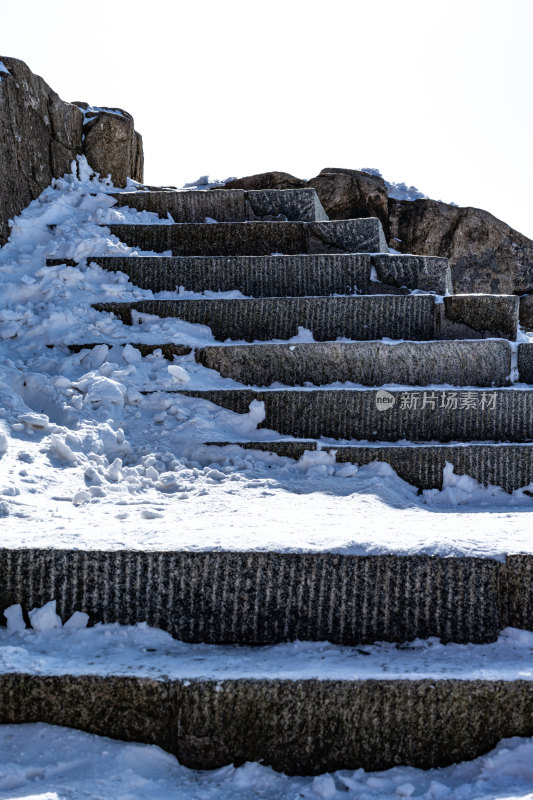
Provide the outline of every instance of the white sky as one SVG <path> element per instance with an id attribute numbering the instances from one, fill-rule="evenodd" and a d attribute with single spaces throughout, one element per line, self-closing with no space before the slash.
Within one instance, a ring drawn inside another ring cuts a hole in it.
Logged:
<path id="1" fill-rule="evenodd" d="M 146 182 L 179 185 L 205 174 L 221 178 L 278 169 L 309 179 L 324 167 L 378 167 L 388 180 L 411 183 L 433 198 L 486 208 L 533 239 L 533 0 L 338 0 L 270 0 L 260 3 L 249 0 L 91 0 L 0 0 L 0 55 L 21 58 L 65 99 L 124 108 L 132 114 L 144 139 Z"/>

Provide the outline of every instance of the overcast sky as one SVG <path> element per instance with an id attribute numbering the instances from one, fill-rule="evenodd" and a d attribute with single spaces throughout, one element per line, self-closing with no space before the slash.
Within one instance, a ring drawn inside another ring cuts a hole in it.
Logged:
<path id="1" fill-rule="evenodd" d="M 116 106 L 130 111 L 144 140 L 146 182 L 179 186 L 204 174 L 221 178 L 277 169 L 309 179 L 324 167 L 377 167 L 388 180 L 411 183 L 433 198 L 486 208 L 533 239 L 533 0 L 365 0 L 270 0 L 260 3 L 249 0 L 93 0 L 0 0 L 0 55 L 22 58 L 66 100 L 85 100 L 95 105 Z"/>

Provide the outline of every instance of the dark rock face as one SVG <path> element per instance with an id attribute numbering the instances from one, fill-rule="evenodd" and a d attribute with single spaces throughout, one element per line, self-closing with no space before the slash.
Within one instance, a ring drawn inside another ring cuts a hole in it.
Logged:
<path id="1" fill-rule="evenodd" d="M 245 177 L 227 182 L 224 186 L 225 189 L 242 189 L 247 190 L 270 189 L 284 189 L 303 188 L 307 186 L 307 181 L 303 180 L 284 172 L 267 172 Z"/>
<path id="2" fill-rule="evenodd" d="M 380 177 L 354 170 L 344 170 L 333 168 L 327 168 L 322 170 L 318 176 L 310 180 L 307 185 L 315 188 L 324 209 L 329 218 L 333 220 L 366 217 L 378 217 L 382 223 L 387 239 L 389 234 L 388 205 L 387 187 L 384 180 Z"/>
<path id="3" fill-rule="evenodd" d="M 40 76 L 34 75 L 24 62 L 12 58 L 0 57 L 7 71 L 0 74 L 0 245 L 9 237 L 8 220 L 17 214 L 42 192 L 54 177 L 59 177 L 69 170 L 71 161 L 79 154 L 86 154 L 92 167 L 103 175 L 111 174 L 117 185 L 124 185 L 128 176 L 142 181 L 143 162 L 141 137 L 134 130 L 133 120 L 129 115 L 119 116 L 100 111 L 84 128 L 84 114 L 76 105 L 62 101 Z"/>

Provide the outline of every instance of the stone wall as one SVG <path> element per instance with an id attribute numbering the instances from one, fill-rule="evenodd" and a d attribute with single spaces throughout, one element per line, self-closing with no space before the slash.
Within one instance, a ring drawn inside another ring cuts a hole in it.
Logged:
<path id="1" fill-rule="evenodd" d="M 103 175 L 110 174 L 116 185 L 124 186 L 128 177 L 143 181 L 143 160 L 142 139 L 135 130 L 132 116 L 119 109 L 100 109 L 90 113 L 87 104 L 65 103 L 46 83 L 42 78 L 34 74 L 24 62 L 12 58 L 0 56 L 0 63 L 5 67 L 0 73 L 0 245 L 9 237 L 8 220 L 15 216 L 43 191 L 54 177 L 59 177 L 70 170 L 70 162 L 79 154 L 86 155 L 91 166 Z"/>

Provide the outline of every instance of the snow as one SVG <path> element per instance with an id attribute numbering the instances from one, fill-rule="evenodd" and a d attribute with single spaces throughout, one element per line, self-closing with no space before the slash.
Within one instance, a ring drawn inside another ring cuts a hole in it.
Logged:
<path id="1" fill-rule="evenodd" d="M 122 244 L 105 226 L 110 223 L 167 222 L 153 213 L 115 206 L 112 182 L 94 175 L 81 157 L 68 175 L 58 180 L 13 221 L 10 240 L 0 251 L 0 510 L 3 547 L 38 546 L 89 548 L 202 549 L 306 551 L 331 551 L 356 554 L 417 552 L 502 558 L 509 551 L 533 552 L 528 511 L 533 508 L 533 497 L 522 489 L 509 496 L 496 487 L 482 488 L 470 479 L 446 471 L 444 491 L 416 492 L 383 463 L 361 467 L 339 464 L 326 452 L 307 453 L 298 461 L 237 447 L 215 448 L 201 442 L 281 439 L 276 432 L 256 427 L 264 420 L 264 404 L 254 400 L 247 414 L 238 415 L 205 401 L 184 396 L 177 389 L 241 388 L 240 384 L 196 363 L 193 353 L 167 362 L 159 349 L 145 359 L 129 341 L 156 344 L 174 342 L 196 347 L 215 343 L 209 327 L 134 313 L 131 327 L 90 305 L 105 300 L 132 301 L 177 296 L 136 288 L 125 274 L 108 272 L 90 260 L 91 255 L 153 255 Z M 178 290 L 177 297 L 233 297 L 235 292 L 195 294 Z M 66 343 L 98 342 L 96 347 L 71 354 Z M 77 266 L 46 266 L 46 258 L 81 260 Z M 311 333 L 302 328 L 290 342 L 313 341 Z M 329 388 L 351 388 L 356 384 L 334 384 Z M 318 447 L 337 444 L 324 440 Z"/>
<path id="2" fill-rule="evenodd" d="M 503 631 L 496 642 L 489 644 L 442 644 L 437 638 L 419 639 L 403 644 L 384 642 L 361 646 L 340 646 L 325 642 L 298 641 L 265 646 L 219 645 L 183 642 L 172 638 L 170 634 L 142 623 L 132 626 L 99 623 L 87 629 L 88 616 L 77 611 L 63 626 L 55 611 L 55 601 L 50 601 L 41 608 L 29 612 L 31 628 L 22 628 L 19 605 L 6 609 L 9 628 L 0 628 L 0 673 L 19 673 L 35 675 L 111 675 L 143 677 L 164 680 L 206 680 L 217 681 L 243 679 L 294 680 L 432 680 L 445 679 L 502 681 L 533 681 L 533 632 L 509 628 Z"/>
<path id="3" fill-rule="evenodd" d="M 0 798 L 17 798 L 27 800 L 95 800 L 101 798 L 132 800 L 249 800 L 256 797 L 265 800 L 325 800 L 397 800 L 403 796 L 432 800 L 531 800 L 533 780 L 533 739 L 515 738 L 503 740 L 493 751 L 472 761 L 443 768 L 424 770 L 402 766 L 374 773 L 363 770 L 345 770 L 313 777 L 289 777 L 266 766 L 249 762 L 237 767 L 230 765 L 211 771 L 192 770 L 183 766 L 171 755 L 153 745 L 122 742 L 65 728 L 38 723 L 0 726 Z"/>

